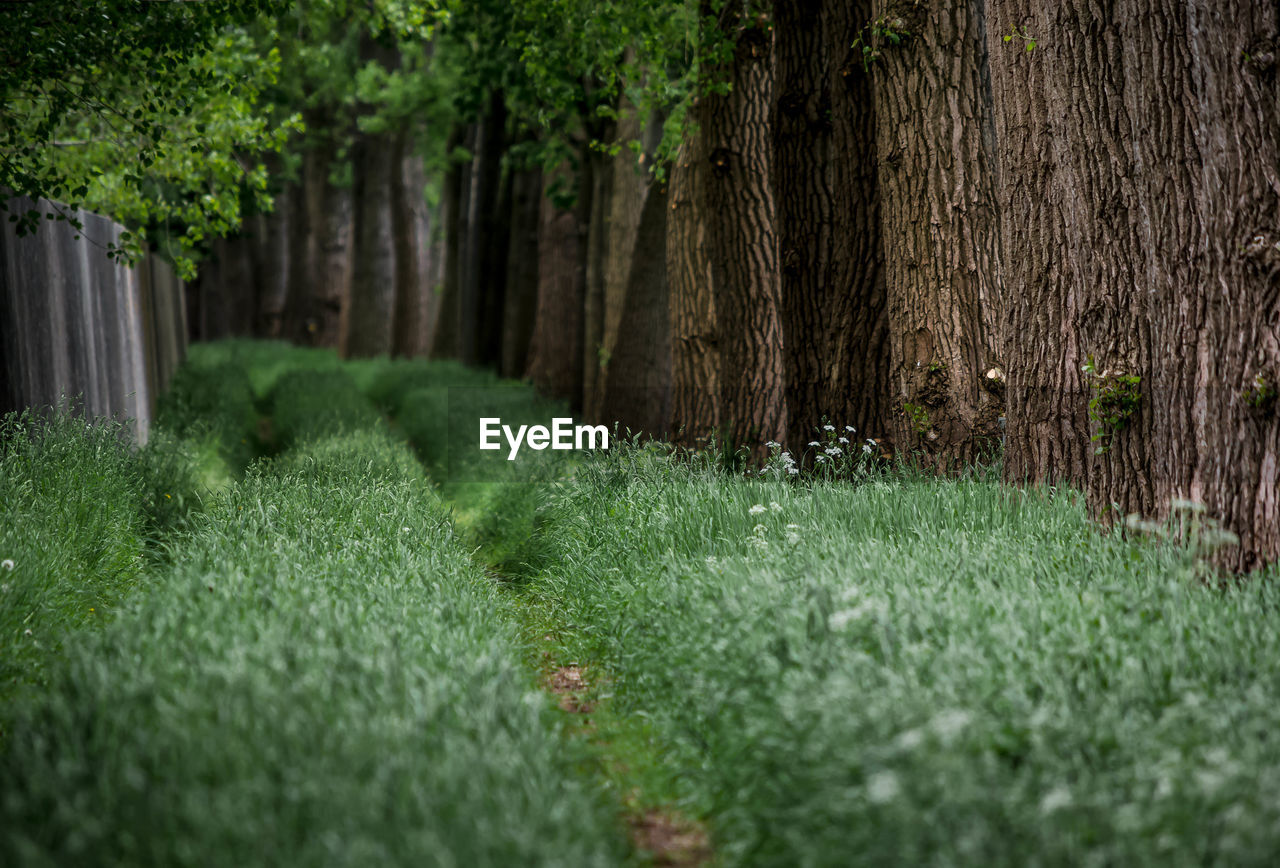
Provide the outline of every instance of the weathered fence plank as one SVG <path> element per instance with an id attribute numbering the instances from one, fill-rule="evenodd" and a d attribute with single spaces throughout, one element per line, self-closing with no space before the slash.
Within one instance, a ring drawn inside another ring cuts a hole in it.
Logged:
<path id="1" fill-rule="evenodd" d="M 126 420 L 140 443 L 146 439 L 156 399 L 186 351 L 186 330 L 183 288 L 168 265 L 152 256 L 131 269 L 109 260 L 105 247 L 119 242 L 123 227 L 107 218 L 85 213 L 83 233 L 63 222 L 47 222 L 33 235 L 19 237 L 7 221 L 0 232 L 0 412 L 71 402 L 89 416 Z M 11 212 L 45 205 L 21 198 L 8 200 Z"/>

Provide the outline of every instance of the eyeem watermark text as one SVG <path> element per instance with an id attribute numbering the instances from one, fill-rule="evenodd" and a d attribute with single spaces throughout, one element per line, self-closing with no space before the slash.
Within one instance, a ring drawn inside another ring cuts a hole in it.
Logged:
<path id="1" fill-rule="evenodd" d="M 501 438 L 505 438 L 509 448 L 508 461 L 515 459 L 522 444 L 540 452 L 549 447 L 554 450 L 609 449 L 609 434 L 606 426 L 573 425 L 573 419 L 566 417 L 554 418 L 550 429 L 540 425 L 521 425 L 514 432 L 510 425 L 502 425 L 500 417 L 481 417 L 480 422 L 480 435 L 479 449 L 484 450 L 498 450 L 502 448 Z"/>

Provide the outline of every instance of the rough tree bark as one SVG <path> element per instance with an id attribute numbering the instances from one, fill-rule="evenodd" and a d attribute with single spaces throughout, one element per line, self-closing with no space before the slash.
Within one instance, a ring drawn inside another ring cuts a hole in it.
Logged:
<path id="1" fill-rule="evenodd" d="M 705 446 L 720 423 L 719 371 L 720 365 L 715 302 L 711 289 L 711 272 L 705 239 L 705 222 L 701 217 L 696 197 L 700 175 L 709 171 L 701 135 L 694 134 L 683 142 L 670 172 L 669 201 L 665 249 L 669 299 L 669 323 L 671 346 L 671 429 L 674 441 L 690 447 Z"/>
<path id="2" fill-rule="evenodd" d="M 988 5 L 988 19 L 1019 30 L 1017 41 L 1003 42 L 1004 31 L 988 31 L 999 159 L 1003 249 L 1018 252 L 1003 263 L 1003 283 L 1010 288 L 1006 309 L 1008 379 L 1005 472 L 1009 480 L 1062 481 L 1087 489 L 1092 478 L 1102 492 L 1098 471 L 1132 482 L 1133 490 L 1113 492 L 1130 508 L 1147 512 L 1153 505 L 1144 447 L 1150 437 L 1149 414 L 1138 414 L 1123 431 L 1108 438 L 1109 457 L 1096 456 L 1088 414 L 1092 378 L 1082 370 L 1089 357 L 1107 380 L 1143 374 L 1149 337 L 1138 333 L 1148 323 L 1144 294 L 1137 290 L 1144 254 L 1136 229 L 1137 202 L 1129 144 L 1130 122 L 1117 76 L 1131 47 L 1117 28 L 1105 26 L 1084 3 L 1065 3 L 1049 17 L 1033 17 L 1027 3 L 996 0 Z M 1123 464 L 1142 469 L 1138 474 L 1109 473 Z M 1040 38 L 1034 50 L 1027 52 L 1022 33 Z"/>
<path id="3" fill-rule="evenodd" d="M 1223 3 L 1143 0 L 1097 4 L 991 0 L 991 18 L 1019 28 L 1011 44 L 990 32 L 993 87 L 1002 163 L 1000 197 L 1006 208 L 1003 248 L 1020 254 L 1005 261 L 1005 285 L 1021 291 L 1009 310 L 1009 436 L 1005 471 L 1010 480 L 1063 480 L 1085 488 L 1095 513 L 1167 514 L 1174 497 L 1198 501 L 1241 540 L 1216 555 L 1220 564 L 1243 570 L 1280 557 L 1280 428 L 1274 389 L 1280 377 L 1280 147 L 1280 92 L 1275 69 L 1280 10 L 1238 0 Z M 1023 36 L 1038 40 L 1034 51 L 1023 50 Z"/>
<path id="4" fill-rule="evenodd" d="M 916 452 L 934 464 L 959 466 L 990 454 L 999 443 L 1004 383 L 999 324 L 1002 295 L 996 270 L 999 258 L 998 213 L 994 189 L 994 150 L 982 2 L 969 0 L 946 4 L 875 0 L 872 13 L 884 32 L 873 39 L 876 55 L 870 64 L 874 96 L 881 222 L 890 343 L 890 433 L 897 450 Z"/>
<path id="5" fill-rule="evenodd" d="M 809 440 L 824 417 L 880 438 L 885 430 L 887 332 L 879 228 L 879 199 L 876 179 L 874 115 L 869 81 L 860 54 L 851 48 L 872 13 L 869 0 L 802 0 L 791 2 L 775 3 L 774 184 L 787 375 L 788 434 L 795 445 Z"/>
<path id="6" fill-rule="evenodd" d="M 583 228 L 587 207 L 583 202 L 583 191 L 579 188 L 578 205 L 573 209 L 558 208 L 550 195 L 559 183 L 572 182 L 573 170 L 564 166 L 545 177 L 538 240 L 538 291 L 533 330 L 530 342 L 527 378 L 548 394 L 570 401 L 575 410 L 580 408 L 583 381 L 582 360 L 582 318 L 585 277 L 582 250 L 584 245 Z"/>
<path id="7" fill-rule="evenodd" d="M 720 428 L 727 447 L 746 446 L 755 459 L 766 455 L 765 442 L 786 440 L 785 372 L 771 174 L 772 35 L 765 16 L 747 18 L 735 4 L 728 4 L 719 15 L 719 31 L 733 43 L 732 59 L 720 72 L 727 76 L 732 89 L 727 94 L 703 93 L 692 110 L 707 165 L 697 176 L 697 215 L 704 223 L 711 289 L 714 297 L 719 351 Z M 714 2 L 701 0 L 704 18 L 713 14 Z"/>
<path id="8" fill-rule="evenodd" d="M 605 383 L 598 417 L 606 424 L 655 437 L 667 435 L 671 395 L 671 367 L 672 361 L 665 250 L 669 209 L 666 186 L 653 182 L 646 193 L 637 229 L 620 319 L 621 323 L 605 373 Z"/>
<path id="9" fill-rule="evenodd" d="M 1184 153 L 1198 153 L 1204 162 L 1191 164 L 1198 171 L 1200 239 L 1204 258 L 1201 279 L 1192 285 L 1204 295 L 1203 305 L 1190 305 L 1181 285 L 1158 290 L 1156 328 L 1163 346 L 1176 347 L 1160 359 L 1197 359 L 1199 369 L 1193 381 L 1184 368 L 1175 389 L 1159 369 L 1156 386 L 1165 390 L 1169 400 L 1152 402 L 1161 409 L 1190 405 L 1191 412 L 1170 412 L 1157 422 L 1169 445 L 1156 454 L 1188 469 L 1180 476 L 1160 467 L 1160 498 L 1182 496 L 1201 502 L 1239 536 L 1241 545 L 1220 558 L 1228 567 L 1245 570 L 1280 560 L 1280 166 L 1280 6 L 1234 0 L 1220 3 L 1196 0 L 1187 4 L 1188 51 L 1192 60 L 1195 125 Z M 1168 200 L 1151 196 L 1153 222 L 1171 211 Z M 1152 19 L 1147 19 L 1148 39 L 1160 39 Z"/>

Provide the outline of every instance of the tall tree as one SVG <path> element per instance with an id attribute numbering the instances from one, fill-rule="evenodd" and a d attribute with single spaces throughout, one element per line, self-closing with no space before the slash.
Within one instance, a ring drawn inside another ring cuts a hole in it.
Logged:
<path id="1" fill-rule="evenodd" d="M 919 452 L 933 461 L 967 463 L 991 452 L 1000 440 L 999 418 L 1003 413 L 1003 364 L 1000 343 L 999 227 L 994 187 L 994 149 L 982 1 L 968 0 L 945 4 L 875 0 L 871 18 L 861 36 L 873 82 L 881 227 L 890 342 L 890 433 L 897 450 Z"/>
<path id="2" fill-rule="evenodd" d="M 396 263 L 396 281 L 392 353 L 403 358 L 427 353 L 433 317 L 435 296 L 430 281 L 430 218 L 424 192 L 426 181 L 422 157 L 412 151 L 410 135 L 401 129 L 396 135 L 399 166 L 393 167 L 391 208 L 392 212 Z"/>
<path id="3" fill-rule="evenodd" d="M 671 350 L 671 428 L 673 439 L 689 447 L 705 446 L 720 424 L 719 374 L 721 369 L 715 301 L 711 288 L 710 264 L 705 238 L 705 224 L 697 199 L 700 175 L 709 171 L 703 150 L 704 139 L 696 133 L 683 143 L 670 171 L 669 202 L 665 247 Z"/>
<path id="4" fill-rule="evenodd" d="M 729 89 L 711 85 L 698 98 L 691 112 L 706 165 L 696 175 L 697 218 L 703 222 L 711 292 L 714 300 L 719 361 L 719 426 L 728 447 L 747 444 L 757 458 L 765 454 L 764 442 L 786 439 L 785 376 L 771 171 L 772 38 L 767 16 L 747 13 L 738 5 L 701 0 L 705 26 L 727 41 L 722 62 L 710 75 L 723 78 Z"/>
<path id="5" fill-rule="evenodd" d="M 625 430 L 660 437 L 668 434 L 671 394 L 671 368 L 672 360 L 666 255 L 667 222 L 670 211 L 666 186 L 656 181 L 650 184 L 639 219 L 617 334 L 605 374 L 605 385 L 598 418 L 609 424 L 618 424 Z"/>
<path id="6" fill-rule="evenodd" d="M 542 203 L 542 172 L 535 168 L 515 170 L 512 184 L 512 209 L 509 253 L 507 259 L 506 293 L 503 315 L 502 352 L 499 372 L 503 377 L 520 378 L 525 374 L 538 297 L 539 260 L 538 235 Z"/>
<path id="7" fill-rule="evenodd" d="M 787 372 L 788 435 L 797 444 L 809 439 L 824 417 L 878 437 L 886 430 L 886 327 L 875 151 L 875 121 L 869 77 L 860 54 L 852 48 L 871 16 L 871 2 L 831 0 L 778 0 L 774 5 L 776 72 L 773 130 L 775 203 Z"/>
<path id="8" fill-rule="evenodd" d="M 566 207 L 559 193 L 568 182 L 570 186 L 575 174 L 569 166 L 562 166 L 545 176 L 538 239 L 538 290 L 533 330 L 530 341 L 527 378 L 551 395 L 568 400 L 579 410 L 583 392 L 582 351 L 582 318 L 585 281 L 583 250 L 588 205 L 583 203 L 583 191 L 578 189 L 574 207 Z"/>
<path id="9" fill-rule="evenodd" d="M 400 154 L 392 136 L 365 134 L 358 139 L 353 155 L 355 174 L 354 201 L 353 254 L 354 260 L 347 327 L 343 348 L 346 356 L 361 357 L 389 354 L 392 350 L 397 274 L 397 264 L 391 195 L 394 174 L 398 174 Z"/>
<path id="10" fill-rule="evenodd" d="M 1010 480 L 1064 480 L 1085 488 L 1095 513 L 1164 515 L 1179 497 L 1197 501 L 1241 540 L 1217 556 L 1228 567 L 1245 570 L 1280 557 L 1280 427 L 1275 398 L 1280 360 L 1280 236 L 1280 193 L 1273 179 L 1280 160 L 1280 91 L 1274 69 L 1280 10 L 1235 0 L 1225 3 L 1131 0 L 1104 5 L 991 0 L 990 15 L 1012 29 L 989 33 L 1001 170 L 1004 249 L 1019 252 L 1004 261 L 1006 285 L 1023 288 L 1009 306 L 1009 427 L 1005 471 Z"/>

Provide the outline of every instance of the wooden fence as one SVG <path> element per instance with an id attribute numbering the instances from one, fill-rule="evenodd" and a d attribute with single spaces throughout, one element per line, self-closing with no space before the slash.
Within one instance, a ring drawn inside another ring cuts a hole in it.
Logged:
<path id="1" fill-rule="evenodd" d="M 0 233 L 0 412 L 73 402 L 89 416 L 127 420 L 139 444 L 146 441 L 157 395 L 163 390 L 186 351 L 186 322 L 183 287 L 168 264 L 152 256 L 132 268 L 115 264 L 105 253 L 108 243 L 118 243 L 123 226 L 95 214 L 81 214 L 85 228 L 80 233 L 64 222 L 45 222 L 34 235 L 18 237 L 11 222 L 3 222 Z M 10 214 L 45 205 L 18 197 L 8 201 Z"/>

